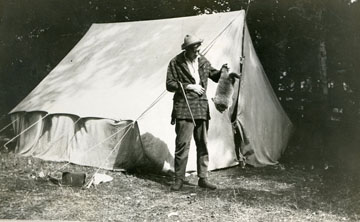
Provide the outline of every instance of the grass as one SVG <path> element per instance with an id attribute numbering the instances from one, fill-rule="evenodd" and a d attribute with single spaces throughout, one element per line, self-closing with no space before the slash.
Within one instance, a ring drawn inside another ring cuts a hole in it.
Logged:
<path id="1" fill-rule="evenodd" d="M 131 173 L 127 172 L 99 171 L 113 177 L 113 181 L 97 185 L 87 189 L 55 185 L 45 177 L 41 177 L 42 174 L 60 177 L 62 173 L 55 171 L 64 165 L 64 163 L 48 162 L 30 157 L 23 157 L 2 149 L 0 159 L 0 219 L 55 220 L 84 221 L 360 221 L 360 179 L 355 175 L 347 175 L 343 171 L 330 168 L 326 170 L 320 167 L 312 170 L 307 167 L 286 165 L 272 166 L 262 168 L 238 167 L 215 171 L 210 173 L 210 180 L 218 185 L 218 189 L 214 191 L 203 189 L 196 186 L 197 180 L 196 175 L 189 175 L 189 183 L 179 192 L 170 192 L 170 186 L 173 182 L 171 177 L 136 171 Z M 73 165 L 68 165 L 60 171 L 81 172 L 86 172 L 89 178 L 97 169 Z"/>

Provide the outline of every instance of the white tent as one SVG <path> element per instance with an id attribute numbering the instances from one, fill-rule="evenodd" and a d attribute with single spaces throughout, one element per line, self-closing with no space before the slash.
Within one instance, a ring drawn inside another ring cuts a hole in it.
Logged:
<path id="1" fill-rule="evenodd" d="M 242 127 L 246 142 L 242 144 L 242 152 L 246 158 L 247 163 L 256 166 L 276 164 L 287 145 L 292 125 L 277 99 L 272 89 L 254 50 L 244 19 L 244 11 L 178 18 L 146 21 L 103 24 L 93 24 L 86 34 L 68 54 L 31 93 L 10 112 L 12 119 L 16 120 L 14 124 L 17 142 L 16 152 L 23 155 L 29 155 L 51 161 L 67 161 L 78 164 L 100 167 L 108 169 L 119 168 L 126 169 L 142 165 L 151 166 L 165 171 L 173 168 L 173 156 L 175 148 L 175 128 L 170 123 L 173 93 L 166 92 L 165 87 L 166 72 L 169 61 L 180 52 L 183 38 L 186 34 L 194 34 L 204 39 L 203 45 L 206 50 L 206 56 L 215 68 L 219 68 L 222 64 L 227 63 L 231 71 L 240 72 L 240 58 L 244 49 L 245 62 L 238 103 L 237 120 Z M 223 168 L 237 164 L 235 152 L 234 137 L 230 116 L 234 107 L 222 114 L 215 110 L 213 103 L 209 100 L 211 117 L 209 132 L 209 169 Z M 191 147 L 188 170 L 196 170 L 194 142 Z M 214 96 L 216 85 L 210 81 L 207 94 L 209 99 Z"/>

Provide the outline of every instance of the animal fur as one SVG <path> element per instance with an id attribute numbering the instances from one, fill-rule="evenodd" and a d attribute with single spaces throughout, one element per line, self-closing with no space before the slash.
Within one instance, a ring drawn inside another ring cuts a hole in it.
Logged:
<path id="1" fill-rule="evenodd" d="M 229 74 L 228 69 L 222 69 L 221 72 L 221 76 L 218 83 L 216 93 L 214 98 L 212 98 L 213 101 L 217 110 L 221 113 L 222 113 L 232 105 L 232 98 L 234 91 L 234 84 L 236 80 L 236 79 L 240 79 L 240 75 L 236 73 L 230 73 Z"/>

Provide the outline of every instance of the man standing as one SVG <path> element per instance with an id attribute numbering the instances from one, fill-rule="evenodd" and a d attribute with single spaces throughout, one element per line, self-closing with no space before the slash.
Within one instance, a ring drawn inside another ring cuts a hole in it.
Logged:
<path id="1" fill-rule="evenodd" d="M 204 41 L 192 35 L 186 35 L 183 43 L 181 47 L 183 51 L 170 61 L 167 72 L 166 87 L 169 92 L 174 92 L 172 118 L 171 124 L 175 124 L 176 139 L 175 160 L 175 183 L 171 186 L 171 190 L 176 191 L 181 190 L 185 177 L 185 173 L 190 145 L 191 140 L 193 135 L 197 149 L 197 171 L 199 179 L 198 184 L 202 188 L 216 189 L 216 186 L 208 182 L 208 161 L 209 163 L 207 144 L 207 134 L 210 116 L 208 102 L 206 93 L 208 78 L 212 79 L 214 82 L 218 82 L 222 71 L 214 69 L 206 58 L 199 53 L 201 44 Z M 224 64 L 222 68 L 228 68 Z"/>

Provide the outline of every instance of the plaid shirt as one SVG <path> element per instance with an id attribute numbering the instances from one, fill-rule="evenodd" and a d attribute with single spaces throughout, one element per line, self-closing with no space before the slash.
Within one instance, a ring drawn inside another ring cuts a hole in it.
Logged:
<path id="1" fill-rule="evenodd" d="M 173 104 L 172 119 L 191 119 L 191 115 L 188 107 L 184 98 L 180 84 L 181 83 L 185 91 L 189 104 L 191 111 L 193 115 L 194 119 L 202 119 L 206 120 L 210 119 L 208 100 L 206 94 L 208 79 L 209 78 L 216 82 L 219 80 L 221 73 L 220 71 L 213 68 L 208 60 L 204 56 L 200 55 L 198 59 L 199 67 L 200 85 L 205 89 L 205 93 L 200 96 L 196 93 L 192 91 L 186 90 L 187 85 L 191 84 L 195 84 L 195 80 L 192 76 L 190 72 L 187 64 L 185 58 L 184 51 L 172 59 L 169 64 L 167 72 L 166 87 L 168 91 L 175 93 L 173 99 Z"/>

